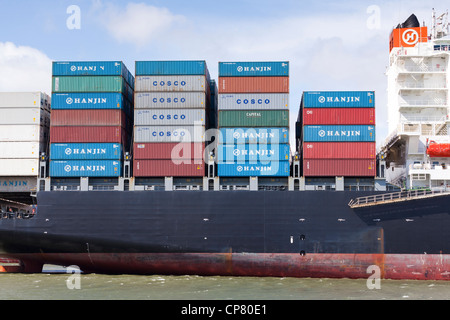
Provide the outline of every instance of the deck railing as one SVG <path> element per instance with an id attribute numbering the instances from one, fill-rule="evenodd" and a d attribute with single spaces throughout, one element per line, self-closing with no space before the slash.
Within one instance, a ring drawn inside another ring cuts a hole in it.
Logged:
<path id="1" fill-rule="evenodd" d="M 409 191 L 404 191 L 400 192 L 377 195 L 362 197 L 351 200 L 348 205 L 351 207 L 356 207 L 360 206 L 373 205 L 390 202 L 415 199 L 423 197 L 428 197 L 437 195 L 450 194 L 450 191 L 446 190 L 411 190 Z"/>

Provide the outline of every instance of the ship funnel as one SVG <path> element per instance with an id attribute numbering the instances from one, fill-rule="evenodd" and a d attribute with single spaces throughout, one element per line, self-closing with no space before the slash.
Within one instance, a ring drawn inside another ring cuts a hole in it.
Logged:
<path id="1" fill-rule="evenodd" d="M 397 28 L 397 29 L 410 28 L 419 28 L 420 26 L 419 20 L 417 18 L 415 14 L 412 14 L 405 22 L 398 25 Z"/>

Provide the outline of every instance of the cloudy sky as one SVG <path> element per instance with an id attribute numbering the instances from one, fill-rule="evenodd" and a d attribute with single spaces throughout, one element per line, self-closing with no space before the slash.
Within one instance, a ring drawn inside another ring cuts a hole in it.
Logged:
<path id="1" fill-rule="evenodd" d="M 66 60 L 122 60 L 134 74 L 134 61 L 151 60 L 206 60 L 212 78 L 217 79 L 218 61 L 290 61 L 290 104 L 292 129 L 297 117 L 302 91 L 339 90 L 375 90 L 377 97 L 377 144 L 382 143 L 387 135 L 386 88 L 387 80 L 385 75 L 389 54 L 389 35 L 393 27 L 415 13 L 419 20 L 429 26 L 431 22 L 431 11 L 434 7 L 439 14 L 450 8 L 450 4 L 443 1 L 394 0 L 350 1 L 325 0 L 319 1 L 287 0 L 231 0 L 225 1 L 205 0 L 144 0 L 140 1 L 96 0 L 40 0 L 0 0 L 0 91 L 38 91 L 51 92 L 51 61 Z"/>

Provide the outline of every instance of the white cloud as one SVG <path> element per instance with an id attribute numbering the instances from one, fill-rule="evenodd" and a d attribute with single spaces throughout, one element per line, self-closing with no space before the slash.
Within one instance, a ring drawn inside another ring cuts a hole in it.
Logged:
<path id="1" fill-rule="evenodd" d="M 108 3 L 104 6 L 100 0 L 93 0 L 105 26 L 112 36 L 119 41 L 134 44 L 155 59 L 203 59 L 207 61 L 212 78 L 218 79 L 217 61 L 235 61 L 290 60 L 290 80 L 291 128 L 294 125 L 302 92 L 310 90 L 375 90 L 377 94 L 377 123 L 378 141 L 382 142 L 387 134 L 387 80 L 384 74 L 389 61 L 389 35 L 393 27 L 407 19 L 414 12 L 421 22 L 430 18 L 431 6 L 419 0 L 410 0 L 407 7 L 400 2 L 378 1 L 377 14 L 368 9 L 371 3 L 366 4 L 354 1 L 335 4 L 336 10 L 313 10 L 306 12 L 286 12 L 284 17 L 277 16 L 262 19 L 255 16 L 243 18 L 222 14 L 218 12 L 209 14 L 197 20 L 194 16 L 183 16 L 177 15 L 167 9 L 143 4 L 131 3 L 122 8 Z"/>
<path id="2" fill-rule="evenodd" d="M 0 91 L 40 91 L 49 94 L 51 93 L 52 62 L 50 58 L 37 49 L 25 46 L 18 46 L 11 42 L 0 42 L 0 70 L 3 70 L 0 74 Z"/>
<path id="3" fill-rule="evenodd" d="M 233 22 L 219 21 L 215 30 L 214 51 L 204 50 L 207 61 L 290 60 L 290 118 L 291 132 L 293 133 L 303 91 L 317 90 L 344 91 L 375 90 L 377 95 L 377 113 L 379 141 L 383 141 L 386 134 L 386 94 L 387 80 L 384 74 L 388 59 L 389 32 L 392 27 L 381 24 L 381 29 L 371 30 L 367 27 L 367 20 L 370 16 L 364 7 L 362 10 L 336 14 L 313 13 L 306 17 L 288 17 L 284 19 L 269 19 L 263 23 L 259 20 L 236 23 L 240 28 L 233 27 Z M 196 51 L 191 42 L 185 41 L 183 51 Z M 294 133 L 290 141 L 294 145 Z M 212 69 L 216 69 L 215 64 Z"/>
<path id="4" fill-rule="evenodd" d="M 111 35 L 120 42 L 130 43 L 135 45 L 140 48 L 156 39 L 160 39 L 171 30 L 175 24 L 184 22 L 185 18 L 180 15 L 175 15 L 165 8 L 161 8 L 141 3 L 128 3 L 125 10 L 112 4 L 107 4 L 101 16 L 101 20 Z M 103 7 L 97 2 L 95 5 L 97 9 Z"/>

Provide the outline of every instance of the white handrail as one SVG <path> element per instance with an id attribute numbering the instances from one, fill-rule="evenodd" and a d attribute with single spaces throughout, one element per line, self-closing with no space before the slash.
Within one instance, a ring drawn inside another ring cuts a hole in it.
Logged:
<path id="1" fill-rule="evenodd" d="M 445 89 L 448 87 L 447 86 L 445 82 L 435 82 L 431 83 L 417 82 L 404 82 L 399 84 L 400 89 Z"/>
<path id="2" fill-rule="evenodd" d="M 443 99 L 424 100 L 418 100 L 404 101 L 400 101 L 399 105 L 404 106 L 446 106 L 447 104 L 446 100 L 442 98 Z"/>
<path id="3" fill-rule="evenodd" d="M 418 197 L 422 197 L 431 196 L 439 194 L 450 194 L 450 191 L 440 190 L 409 190 L 411 191 L 406 191 L 377 195 L 362 197 L 353 199 L 349 202 L 349 206 L 352 207 L 362 205 L 375 204 L 388 201 L 401 200 L 399 199 L 408 200 L 413 199 Z"/>
<path id="4" fill-rule="evenodd" d="M 440 67 L 435 67 L 426 65 L 414 66 L 405 65 L 402 69 L 401 67 L 401 71 L 406 72 L 446 72 L 447 70 L 448 69 L 444 66 Z"/>

